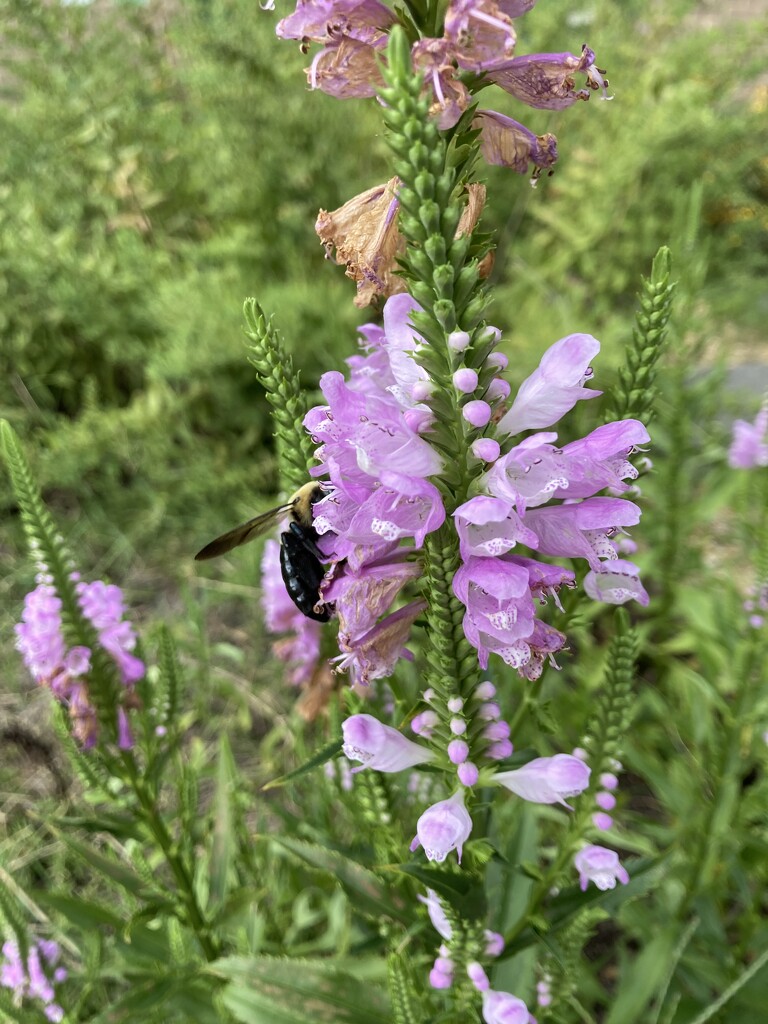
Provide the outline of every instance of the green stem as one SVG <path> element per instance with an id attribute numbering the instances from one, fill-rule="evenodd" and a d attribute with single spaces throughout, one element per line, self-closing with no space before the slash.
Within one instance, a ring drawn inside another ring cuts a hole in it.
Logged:
<path id="1" fill-rule="evenodd" d="M 187 922 L 195 933 L 206 958 L 210 962 L 218 958 L 220 954 L 220 945 L 210 933 L 210 928 L 196 898 L 192 876 L 184 862 L 176 850 L 174 841 L 162 817 L 158 812 L 151 792 L 139 775 L 137 764 L 131 753 L 126 751 L 122 762 L 131 785 L 139 803 L 144 820 L 160 848 L 173 875 L 180 895 L 185 907 Z"/>

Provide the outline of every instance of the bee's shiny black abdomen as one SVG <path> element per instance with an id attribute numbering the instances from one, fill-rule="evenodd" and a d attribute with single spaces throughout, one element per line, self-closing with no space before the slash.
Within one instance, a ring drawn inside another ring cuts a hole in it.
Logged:
<path id="1" fill-rule="evenodd" d="M 313 528 L 300 525 L 296 522 L 290 522 L 289 529 L 281 534 L 280 559 L 282 577 L 289 595 L 299 610 L 306 616 L 316 621 L 325 622 L 331 618 L 331 610 L 325 605 L 319 613 L 313 609 L 319 600 L 319 592 L 324 573 L 320 552 L 316 545 L 317 533 Z"/>

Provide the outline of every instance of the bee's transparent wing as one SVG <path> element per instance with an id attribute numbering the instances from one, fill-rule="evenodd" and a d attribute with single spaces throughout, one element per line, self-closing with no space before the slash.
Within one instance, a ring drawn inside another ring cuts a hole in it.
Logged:
<path id="1" fill-rule="evenodd" d="M 201 549 L 195 556 L 195 560 L 199 561 L 217 557 L 260 536 L 276 523 L 281 517 L 290 512 L 294 505 L 294 501 L 269 510 L 239 525 L 213 540 Z"/>

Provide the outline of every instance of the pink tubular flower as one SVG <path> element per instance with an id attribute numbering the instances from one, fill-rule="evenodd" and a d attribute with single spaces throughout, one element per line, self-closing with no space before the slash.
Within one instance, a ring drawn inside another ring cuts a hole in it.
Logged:
<path id="1" fill-rule="evenodd" d="M 531 651 L 525 639 L 533 632 L 534 607 L 528 584 L 528 574 L 523 568 L 496 558 L 482 558 L 470 557 L 455 574 L 452 585 L 455 594 L 466 607 L 463 626 L 467 639 L 477 648 L 481 667 L 487 668 L 489 652 L 496 652 L 510 665 L 519 668 L 530 659 Z"/>
<path id="2" fill-rule="evenodd" d="M 607 85 L 602 72 L 594 65 L 595 53 L 585 45 L 580 56 L 569 53 L 532 54 L 501 61 L 488 71 L 488 78 L 503 89 L 533 108 L 557 110 L 566 108 L 579 100 L 588 100 L 592 90 L 601 90 L 603 97 L 607 99 Z M 580 72 L 586 76 L 586 88 L 576 89 L 573 75 Z"/>
<path id="3" fill-rule="evenodd" d="M 584 388 L 584 383 L 592 377 L 590 363 L 600 350 L 600 343 L 589 334 L 573 334 L 562 339 L 550 347 L 542 358 L 539 367 L 521 385 L 511 408 L 499 422 L 498 429 L 500 433 L 515 434 L 524 430 L 544 428 L 554 424 L 580 400 L 596 397 L 603 393 Z"/>
<path id="4" fill-rule="evenodd" d="M 534 548 L 538 546 L 537 535 L 525 527 L 521 519 L 505 500 L 480 494 L 459 506 L 454 513 L 457 531 L 459 535 L 461 557 L 466 562 L 471 556 L 492 557 L 506 553 L 519 542 Z"/>
<path id="5" fill-rule="evenodd" d="M 554 135 L 550 133 L 538 136 L 518 121 L 492 110 L 478 110 L 473 122 L 473 128 L 480 129 L 481 133 L 480 145 L 483 157 L 488 164 L 508 167 L 517 173 L 526 174 L 531 164 L 534 166 L 533 183 L 543 170 L 551 168 L 558 159 L 557 141 Z"/>
<path id="6" fill-rule="evenodd" d="M 481 964 L 477 960 L 467 964 L 467 974 L 470 979 L 477 990 L 482 992 L 487 991 L 490 987 L 490 983 L 486 973 Z"/>
<path id="7" fill-rule="evenodd" d="M 496 773 L 492 778 L 493 782 L 503 786 L 522 798 L 531 802 L 547 804 L 558 803 L 571 809 L 564 799 L 579 795 L 588 785 L 591 770 L 585 763 L 571 755 L 559 754 L 552 757 L 544 757 L 535 759 L 520 768 L 506 772 Z"/>
<path id="8" fill-rule="evenodd" d="M 743 420 L 736 420 L 733 424 L 732 442 L 728 454 L 728 461 L 731 468 L 744 469 L 749 469 L 768 466 L 768 400 L 761 408 L 752 424 Z"/>
<path id="9" fill-rule="evenodd" d="M 395 14 L 378 0 L 298 0 L 296 10 L 277 24 L 276 33 L 280 38 L 324 42 L 345 36 L 351 38 L 369 42 L 379 36 L 397 20 Z"/>
<path id="10" fill-rule="evenodd" d="M 351 770 L 354 774 L 367 767 L 386 773 L 396 772 L 433 759 L 434 753 L 407 739 L 396 729 L 385 725 L 369 714 L 359 714 L 348 717 L 341 725 L 344 738 L 343 750 L 348 759 L 364 762 Z"/>
<path id="11" fill-rule="evenodd" d="M 434 99 L 428 112 L 434 118 L 439 129 L 446 130 L 454 126 L 471 102 L 471 94 L 458 77 L 454 63 L 454 55 L 449 39 L 421 38 L 413 45 L 411 55 L 414 69 L 423 72 L 426 88 L 432 92 Z"/>
<path id="12" fill-rule="evenodd" d="M 354 682 L 359 685 L 367 685 L 371 680 L 390 676 L 397 661 L 402 657 L 411 660 L 412 656 L 405 646 L 412 624 L 426 610 L 426 601 L 416 600 L 383 618 L 366 632 L 358 636 L 352 636 L 340 631 L 338 639 L 341 654 L 334 659 L 337 671 L 350 671 Z"/>
<path id="13" fill-rule="evenodd" d="M 510 56 L 514 50 L 516 35 L 509 16 L 504 11 L 502 5 L 494 0 L 450 0 L 445 16 L 445 35 L 452 45 L 453 55 L 460 67 L 471 71 L 482 72 L 485 67 L 498 62 L 500 58 Z"/>
<path id="14" fill-rule="evenodd" d="M 621 864 L 616 852 L 601 846 L 591 845 L 585 847 L 575 855 L 574 864 L 580 876 L 579 882 L 581 890 L 585 891 L 590 880 L 602 891 L 613 889 L 618 881 L 622 884 L 627 884 L 630 879 L 626 870 Z"/>
<path id="15" fill-rule="evenodd" d="M 593 570 L 601 572 L 601 558 L 612 560 L 616 559 L 616 552 L 609 539 L 622 527 L 638 524 L 641 512 L 639 507 L 626 499 L 603 497 L 592 497 L 576 503 L 531 510 L 524 516 L 524 524 L 535 532 L 539 540 L 538 550 L 543 553 L 557 556 L 586 559 Z"/>
<path id="16" fill-rule="evenodd" d="M 308 83 L 311 89 L 318 89 L 337 99 L 349 99 L 372 98 L 383 84 L 376 55 L 383 49 L 385 37 L 372 44 L 347 37 L 342 37 L 337 41 L 326 46 L 316 54 L 310 66 L 306 71 Z"/>
<path id="17" fill-rule="evenodd" d="M 642 423 L 634 418 L 602 424 L 585 437 L 570 443 L 561 450 L 567 463 L 569 479 L 567 491 L 557 492 L 555 496 L 569 499 L 592 496 L 599 490 L 608 487 L 615 491 L 624 491 L 628 489 L 625 479 L 634 480 L 638 477 L 638 470 L 628 461 L 628 457 L 650 442 L 648 431 Z"/>
<path id="18" fill-rule="evenodd" d="M 452 928 L 448 920 L 440 900 L 436 892 L 428 888 L 426 897 L 419 894 L 417 897 L 419 901 L 425 905 L 433 926 L 444 940 L 449 941 L 452 937 Z"/>
<path id="19" fill-rule="evenodd" d="M 410 846 L 412 852 L 421 845 L 429 861 L 443 862 L 452 850 L 456 850 L 459 864 L 461 860 L 463 845 L 471 833 L 472 821 L 464 802 L 464 790 L 460 789 L 449 798 L 434 804 L 425 810 L 417 822 L 417 833 Z"/>
<path id="20" fill-rule="evenodd" d="M 630 600 L 634 600 L 645 607 L 649 604 L 649 597 L 639 578 L 639 568 L 633 563 L 620 559 L 616 559 L 602 564 L 599 571 L 591 570 L 584 578 L 584 590 L 592 599 L 614 604 L 623 604 Z"/>
<path id="21" fill-rule="evenodd" d="M 527 1006 L 523 1001 L 511 994 L 488 989 L 483 994 L 482 1013 L 485 1024 L 529 1024 L 530 1016 Z"/>

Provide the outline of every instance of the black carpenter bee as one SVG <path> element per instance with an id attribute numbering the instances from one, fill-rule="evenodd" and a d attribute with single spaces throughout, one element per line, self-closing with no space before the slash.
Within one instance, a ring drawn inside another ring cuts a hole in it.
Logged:
<path id="1" fill-rule="evenodd" d="M 289 595 L 297 607 L 305 616 L 320 622 L 329 621 L 333 609 L 320 601 L 320 588 L 325 572 L 322 562 L 324 557 L 317 545 L 318 535 L 313 525 L 312 505 L 320 501 L 323 495 L 322 485 L 310 481 L 301 487 L 283 504 L 267 511 L 234 528 L 210 542 L 195 555 L 195 560 L 206 560 L 223 554 L 260 536 L 284 516 L 289 515 L 291 520 L 287 529 L 281 533 L 280 554 L 281 574 Z"/>

